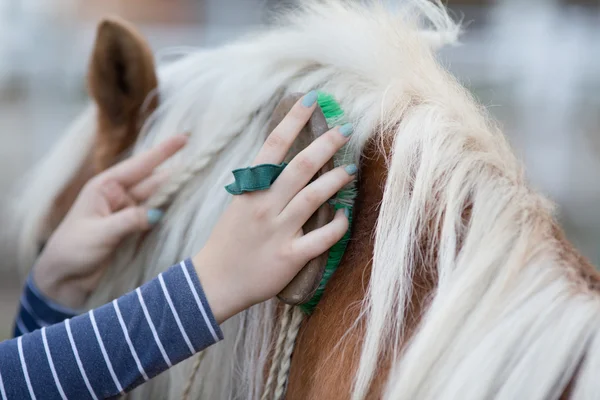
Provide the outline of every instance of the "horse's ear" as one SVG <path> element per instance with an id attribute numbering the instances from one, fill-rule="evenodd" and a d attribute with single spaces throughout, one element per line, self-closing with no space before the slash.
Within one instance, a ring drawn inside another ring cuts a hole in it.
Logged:
<path id="1" fill-rule="evenodd" d="M 96 151 L 96 168 L 103 169 L 115 162 L 118 156 L 134 143 L 144 119 L 157 107 L 158 99 L 154 92 L 157 87 L 157 79 L 152 52 L 149 45 L 137 31 L 127 23 L 118 19 L 110 18 L 100 22 L 88 72 L 88 87 L 91 96 L 97 104 L 99 121 L 98 141 Z"/>

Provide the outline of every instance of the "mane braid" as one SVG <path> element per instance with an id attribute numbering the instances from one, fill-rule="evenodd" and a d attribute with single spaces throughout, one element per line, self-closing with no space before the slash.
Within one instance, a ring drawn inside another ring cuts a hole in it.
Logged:
<path id="1" fill-rule="evenodd" d="M 261 399 L 262 400 L 270 400 L 274 394 L 273 393 L 274 387 L 279 370 L 283 361 L 284 353 L 284 349 L 293 311 L 293 307 L 285 303 L 282 312 L 279 325 L 279 331 L 275 346 L 275 350 L 271 359 L 271 364 Z"/>
<path id="2" fill-rule="evenodd" d="M 283 399 L 285 395 L 291 363 L 292 354 L 294 350 L 296 339 L 302 322 L 307 315 L 298 307 L 293 307 L 291 321 L 286 334 L 280 366 L 277 377 L 277 384 L 274 391 L 274 399 L 277 400 Z"/>

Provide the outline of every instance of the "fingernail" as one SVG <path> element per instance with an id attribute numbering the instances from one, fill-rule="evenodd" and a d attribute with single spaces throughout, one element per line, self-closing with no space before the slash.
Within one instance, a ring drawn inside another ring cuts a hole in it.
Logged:
<path id="1" fill-rule="evenodd" d="M 305 95 L 302 101 L 302 105 L 306 107 L 311 107 L 317 100 L 317 92 L 313 90 L 311 91 Z"/>
<path id="2" fill-rule="evenodd" d="M 350 210 L 348 208 L 344 208 L 344 213 L 347 219 L 348 217 L 349 219 L 350 214 Z"/>
<path id="3" fill-rule="evenodd" d="M 346 123 L 339 128 L 339 132 L 345 137 L 349 137 L 353 132 L 353 125 L 350 123 Z"/>
<path id="4" fill-rule="evenodd" d="M 355 175 L 357 172 L 357 166 L 354 164 L 350 164 L 345 167 L 345 171 L 350 175 Z"/>
<path id="5" fill-rule="evenodd" d="M 149 225 L 154 225 L 159 222 L 162 217 L 163 217 L 164 213 L 162 210 L 158 209 L 151 209 L 147 211 L 147 220 Z"/>

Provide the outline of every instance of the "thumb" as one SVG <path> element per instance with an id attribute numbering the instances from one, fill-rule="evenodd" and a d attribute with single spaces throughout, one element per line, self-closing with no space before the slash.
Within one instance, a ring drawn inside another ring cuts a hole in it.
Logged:
<path id="1" fill-rule="evenodd" d="M 105 218 L 105 224 L 106 234 L 114 240 L 120 240 L 129 234 L 146 231 L 159 222 L 164 213 L 158 209 L 148 209 L 144 207 L 128 207 L 117 212 Z"/>

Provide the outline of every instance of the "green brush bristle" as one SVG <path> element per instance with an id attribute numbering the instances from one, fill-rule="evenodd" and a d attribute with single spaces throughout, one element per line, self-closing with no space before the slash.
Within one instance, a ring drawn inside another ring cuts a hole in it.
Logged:
<path id="1" fill-rule="evenodd" d="M 298 306 L 307 314 L 311 314 L 317 305 L 325 290 L 326 285 L 339 265 L 349 241 L 351 232 L 353 206 L 356 195 L 356 190 L 352 183 L 337 193 L 337 195 L 330 202 L 334 207 L 336 211 L 343 208 L 348 209 L 349 213 L 349 227 L 343 238 L 334 245 L 329 251 L 325 271 L 318 288 L 312 298 L 306 303 Z M 326 119 L 329 129 L 345 123 L 343 110 L 332 95 L 322 92 L 318 92 L 318 103 Z M 347 164 L 346 160 L 351 162 L 354 160 L 347 160 L 348 154 L 344 146 L 334 157 L 334 164 L 337 166 Z"/>
<path id="2" fill-rule="evenodd" d="M 341 125 L 344 115 L 344 113 L 340 106 L 332 95 L 322 92 L 317 92 L 318 96 L 317 101 L 326 119 L 328 126 L 331 128 L 338 125 Z"/>

